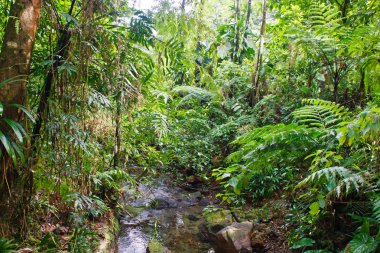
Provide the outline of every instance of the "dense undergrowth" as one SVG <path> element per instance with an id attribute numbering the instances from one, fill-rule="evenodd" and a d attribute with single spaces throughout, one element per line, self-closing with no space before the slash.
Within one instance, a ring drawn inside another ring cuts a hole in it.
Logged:
<path id="1" fill-rule="evenodd" d="M 176 5 L 169 1 L 158 1 L 155 10 L 137 11 L 126 1 L 52 1 L 44 1 L 36 37 L 24 104 L 9 102 L 5 93 L 0 92 L 1 194 L 4 210 L 9 209 L 12 219 L 7 223 L 0 222 L 0 252 L 12 252 L 21 247 L 29 247 L 36 252 L 93 252 L 99 238 L 99 228 L 107 222 L 111 212 L 121 209 L 122 184 L 138 184 L 139 176 L 168 173 L 185 183 L 196 176 L 202 184 L 217 183 L 219 187 L 217 197 L 230 208 L 267 208 L 260 205 L 280 192 L 286 195 L 286 219 L 289 247 L 300 252 L 346 252 L 365 253 L 378 252 L 380 241 L 380 149 L 380 35 L 379 1 L 270 1 L 183 1 Z M 1 2 L 0 24 L 4 27 L 9 19 L 9 7 L 14 1 Z M 10 107 L 28 115 L 21 120 L 6 114 Z M 18 80 L 12 79 L 0 80 L 0 91 Z"/>

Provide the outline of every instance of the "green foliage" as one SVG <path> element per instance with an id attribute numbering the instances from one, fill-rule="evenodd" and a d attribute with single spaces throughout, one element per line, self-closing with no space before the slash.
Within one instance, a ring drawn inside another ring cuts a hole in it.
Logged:
<path id="1" fill-rule="evenodd" d="M 323 231 L 335 231 L 331 224 L 338 224 L 341 217 L 354 228 L 357 224 L 347 219 L 348 213 L 358 216 L 357 212 L 336 208 L 337 201 L 349 205 L 358 201 L 373 208 L 358 213 L 371 219 L 370 225 L 365 224 L 350 238 L 352 231 L 341 231 L 345 241 L 351 240 L 348 252 L 376 252 L 380 217 L 379 182 L 379 149 L 380 111 L 378 101 L 380 85 L 379 1 L 304 1 L 298 0 L 268 1 L 267 26 L 261 59 L 260 84 L 264 93 L 259 102 L 251 104 L 252 74 L 256 61 L 257 41 L 262 21 L 260 4 L 253 4 L 251 19 L 246 21 L 248 6 L 242 4 L 240 14 L 223 1 L 185 1 L 187 8 L 183 12 L 167 1 L 160 1 L 154 12 L 133 11 L 128 4 L 111 1 L 64 1 L 50 0 L 44 5 L 34 48 L 32 65 L 27 87 L 29 105 L 33 113 L 42 104 L 47 106 L 40 116 L 43 124 L 32 152 L 24 152 L 31 126 L 4 117 L 4 108 L 11 107 L 21 110 L 29 117 L 31 113 L 20 105 L 0 103 L 0 156 L 8 155 L 14 163 L 28 160 L 27 154 L 34 152 L 36 163 L 32 165 L 36 195 L 33 199 L 34 217 L 55 222 L 69 214 L 69 224 L 74 227 L 68 247 L 69 252 L 85 252 L 91 250 L 94 234 L 87 225 L 108 213 L 118 197 L 120 185 L 136 183 L 126 169 L 137 165 L 145 172 L 163 169 L 180 177 L 195 175 L 207 178 L 211 175 L 223 186 L 218 195 L 229 204 L 241 204 L 270 197 L 275 191 L 284 191 L 292 200 L 289 241 L 292 248 L 308 252 L 328 252 L 315 249 L 321 245 L 332 251 L 340 251 L 334 245 L 335 236 Z M 41 240 L 40 251 L 59 251 L 59 238 L 50 232 Z M 4 27 L 9 14 L 9 0 L 1 3 L 0 26 Z M 53 77 L 50 95 L 47 101 L 41 101 L 50 71 Z M 8 80 L 0 80 L 0 89 L 20 79 L 16 77 Z M 60 45 L 67 36 L 68 44 Z M 1 237 L 0 245 L 6 241 Z"/>
<path id="2" fill-rule="evenodd" d="M 94 246 L 94 241 L 93 241 L 95 234 L 89 229 L 85 227 L 81 228 L 75 228 L 69 242 L 68 249 L 69 252 L 78 253 L 82 253 L 93 252 Z"/>
<path id="3" fill-rule="evenodd" d="M 292 124 L 288 125 L 280 124 L 278 125 L 270 125 L 254 129 L 236 139 L 232 144 L 239 145 L 239 149 L 227 157 L 227 162 L 231 165 L 226 168 L 215 169 L 213 173 L 217 180 L 221 181 L 227 191 L 232 190 L 238 195 L 247 190 L 261 186 L 266 186 L 259 191 L 261 192 L 253 195 L 253 197 L 261 197 L 276 189 L 271 189 L 271 185 L 282 182 L 292 174 L 292 169 L 287 168 L 287 166 L 294 166 L 310 153 L 318 144 L 318 139 L 325 133 L 314 128 L 307 128 L 302 125 Z M 266 176 L 269 181 L 265 180 Z"/>
<path id="4" fill-rule="evenodd" d="M 380 126 L 380 108 L 371 106 L 358 114 L 355 119 L 349 122 L 344 122 L 341 128 L 339 128 L 337 137 L 339 138 L 340 145 L 346 145 L 351 146 L 358 143 L 370 143 L 377 142 L 379 134 Z"/>
<path id="5" fill-rule="evenodd" d="M 34 123 L 34 119 L 31 113 L 24 106 L 17 104 L 13 103 L 9 104 L 4 104 L 1 100 L 0 102 L 0 139 L 1 142 L 0 157 L 4 156 L 3 151 L 5 151 L 9 157 L 11 157 L 13 164 L 17 164 L 17 158 L 20 158 L 22 162 L 26 161 L 24 154 L 23 147 L 24 141 L 28 139 L 28 135 L 24 128 L 20 123 L 3 116 L 5 106 L 8 108 L 18 109 L 24 113 L 27 117 L 29 119 Z M 5 85 L 9 85 L 13 83 L 24 79 L 19 76 L 14 77 L 0 82 L 0 88 Z"/>
<path id="6" fill-rule="evenodd" d="M 5 253 L 15 253 L 16 251 L 16 244 L 13 243 L 13 240 L 10 240 L 6 238 L 2 237 L 0 237 L 0 252 Z"/>
<path id="7" fill-rule="evenodd" d="M 300 123 L 307 125 L 311 127 L 321 128 L 328 129 L 336 129 L 342 121 L 344 121 L 349 115 L 347 108 L 333 102 L 315 99 L 305 99 L 301 102 L 306 105 L 296 110 L 292 113 L 293 117 Z"/>
<path id="8" fill-rule="evenodd" d="M 315 244 L 315 240 L 314 240 L 310 238 L 303 238 L 293 243 L 293 245 L 289 248 L 292 249 L 304 249 Z"/>
<path id="9" fill-rule="evenodd" d="M 372 201 L 373 207 L 373 213 L 374 217 L 377 221 L 378 222 L 380 223 L 380 194 L 378 194 L 374 196 Z"/>
<path id="10" fill-rule="evenodd" d="M 330 189 L 332 189 L 330 193 L 334 192 L 338 198 L 342 197 L 343 193 L 347 195 L 353 192 L 358 192 L 362 191 L 371 184 L 365 178 L 366 175 L 359 172 L 354 172 L 346 168 L 342 167 L 331 167 L 322 169 L 311 174 L 298 184 L 297 188 L 309 183 L 315 183 L 319 185 L 326 185 Z"/>
<path id="11" fill-rule="evenodd" d="M 348 252 L 357 253 L 372 253 L 377 252 L 380 242 L 380 228 L 376 237 L 372 236 L 371 235 L 370 228 L 370 224 L 368 220 L 365 220 L 352 239 L 349 243 L 346 248 Z"/>

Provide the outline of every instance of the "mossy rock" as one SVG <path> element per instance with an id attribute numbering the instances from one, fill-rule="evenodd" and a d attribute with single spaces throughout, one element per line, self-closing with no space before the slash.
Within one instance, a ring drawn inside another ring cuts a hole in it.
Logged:
<path id="1" fill-rule="evenodd" d="M 209 233 L 216 233 L 220 230 L 231 224 L 233 221 L 232 215 L 231 215 L 230 211 L 226 210 L 221 210 L 223 211 L 218 211 L 208 214 L 205 216 L 206 220 L 206 227 Z"/>
<path id="2" fill-rule="evenodd" d="M 170 251 L 165 247 L 156 239 L 152 239 L 148 244 L 147 253 L 169 253 Z"/>
<path id="3" fill-rule="evenodd" d="M 124 208 L 127 213 L 128 214 L 134 217 L 138 215 L 146 209 L 145 207 L 136 207 L 128 205 L 124 207 Z"/>

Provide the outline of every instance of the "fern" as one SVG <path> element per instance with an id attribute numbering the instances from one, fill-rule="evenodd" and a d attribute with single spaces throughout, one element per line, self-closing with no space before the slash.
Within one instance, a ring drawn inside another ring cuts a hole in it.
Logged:
<path id="1" fill-rule="evenodd" d="M 342 167 L 330 167 L 328 168 L 322 169 L 311 174 L 302 181 L 296 186 L 296 189 L 307 184 L 315 183 L 319 185 L 327 184 L 328 185 L 335 185 L 334 189 L 330 193 L 335 192 L 337 197 L 340 198 L 343 194 L 348 194 L 354 191 L 359 193 L 364 187 L 369 185 L 369 184 L 364 176 L 358 173 L 356 173 L 346 168 Z"/>
<path id="2" fill-rule="evenodd" d="M 100 186 L 108 186 L 114 188 L 118 188 L 118 186 L 119 182 L 124 181 L 133 182 L 133 180 L 129 173 L 123 170 L 119 169 L 115 170 L 110 170 L 102 172 L 98 172 L 94 175 L 89 177 L 91 178 L 95 185 Z"/>
<path id="3" fill-rule="evenodd" d="M 318 28 L 323 27 L 327 25 L 332 26 L 336 26 L 338 25 L 340 20 L 339 15 L 339 10 L 337 10 L 334 6 L 330 5 L 320 4 L 316 2 L 313 2 L 310 7 L 309 18 L 310 21 L 313 27 L 317 27 Z"/>
<path id="4" fill-rule="evenodd" d="M 302 102 L 305 106 L 296 110 L 292 114 L 293 116 L 299 123 L 314 127 L 326 129 L 334 129 L 338 128 L 339 124 L 343 121 L 349 116 L 348 109 L 334 102 L 327 101 L 315 99 L 304 99 Z"/>
<path id="5" fill-rule="evenodd" d="M 215 95 L 215 94 L 207 90 L 198 87 L 188 86 L 178 86 L 173 89 L 173 93 L 174 92 L 183 97 L 181 101 L 178 103 L 178 107 L 179 107 L 185 104 L 190 101 L 194 100 L 195 99 L 199 101 L 209 101 L 216 96 Z"/>
<path id="6" fill-rule="evenodd" d="M 319 145 L 319 138 L 325 134 L 325 131 L 314 128 L 308 128 L 302 125 L 292 124 L 288 125 L 282 124 L 270 125 L 254 129 L 240 137 L 232 143 L 240 147 L 237 151 L 228 156 L 226 160 L 230 165 L 226 168 L 221 168 L 214 170 L 213 174 L 217 179 L 221 181 L 225 188 L 232 188 L 235 194 L 239 194 L 243 190 L 248 190 L 249 182 L 253 179 L 255 175 L 262 173 L 266 173 L 274 168 L 280 168 L 291 167 L 295 165 L 312 151 Z"/>
<path id="7" fill-rule="evenodd" d="M 380 194 L 376 194 L 372 201 L 373 211 L 373 215 L 375 219 L 376 219 L 379 224 L 380 224 Z"/>

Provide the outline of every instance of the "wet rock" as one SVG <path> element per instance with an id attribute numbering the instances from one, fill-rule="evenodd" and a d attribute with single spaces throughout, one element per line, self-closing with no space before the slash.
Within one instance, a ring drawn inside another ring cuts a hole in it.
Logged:
<path id="1" fill-rule="evenodd" d="M 207 206 L 211 203 L 206 199 L 204 198 L 200 200 L 198 204 L 201 206 Z"/>
<path id="2" fill-rule="evenodd" d="M 201 192 L 198 191 L 193 193 L 190 196 L 190 200 L 191 204 L 198 204 L 201 199 L 202 199 L 202 195 Z"/>
<path id="3" fill-rule="evenodd" d="M 150 203 L 150 207 L 154 209 L 159 210 L 166 209 L 172 207 L 171 203 L 168 201 L 164 199 L 157 198 L 157 199 L 152 200 Z"/>
<path id="4" fill-rule="evenodd" d="M 251 241 L 251 235 L 253 227 L 253 223 L 246 221 L 248 222 L 235 223 L 221 230 L 213 236 L 212 240 L 214 248 L 216 253 L 248 253 L 252 252 Z"/>
<path id="5" fill-rule="evenodd" d="M 214 238 L 215 234 L 232 223 L 232 216 L 228 210 L 224 210 L 222 211 L 217 211 L 206 215 L 205 220 L 205 222 L 200 225 L 200 230 L 204 238 L 211 240 Z"/>

